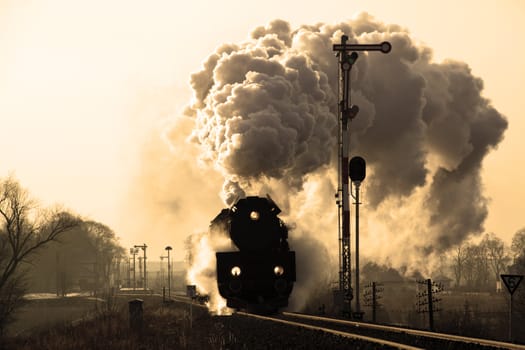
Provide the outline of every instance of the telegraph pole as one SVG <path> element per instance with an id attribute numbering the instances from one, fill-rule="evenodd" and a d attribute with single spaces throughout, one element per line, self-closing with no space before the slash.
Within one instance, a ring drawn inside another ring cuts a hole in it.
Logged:
<path id="1" fill-rule="evenodd" d="M 384 53 L 390 52 L 391 48 L 391 44 L 386 41 L 380 44 L 347 44 L 348 36 L 344 35 L 341 38 L 341 43 L 333 45 L 333 51 L 336 51 L 339 59 L 339 96 L 340 100 L 339 104 L 338 129 L 339 178 L 338 185 L 338 209 L 339 221 L 343 225 L 339 227 L 340 251 L 340 274 L 339 289 L 343 296 L 343 301 L 342 310 L 343 316 L 351 317 L 351 301 L 353 298 L 353 291 L 351 287 L 351 266 L 350 243 L 350 215 L 349 192 L 349 176 L 348 172 L 349 160 L 349 136 L 348 123 L 356 116 L 359 111 L 358 106 L 351 104 L 350 89 L 351 78 L 350 73 L 352 67 L 358 57 L 357 51 L 380 51 Z"/>
<path id="2" fill-rule="evenodd" d="M 364 297 L 365 305 L 372 308 L 372 322 L 376 324 L 377 318 L 377 311 L 380 306 L 378 300 L 382 298 L 381 294 L 384 290 L 383 285 L 379 283 L 373 282 L 369 283 L 365 286 L 365 290 Z"/>
<path id="3" fill-rule="evenodd" d="M 418 280 L 417 283 L 423 286 L 422 291 L 417 293 L 418 300 L 417 304 L 418 308 L 418 313 L 428 313 L 429 330 L 434 332 L 434 313 L 440 311 L 437 304 L 442 300 L 434 295 L 438 294 L 443 291 L 444 288 L 442 283 L 432 282 L 430 278 L 425 280 Z"/>

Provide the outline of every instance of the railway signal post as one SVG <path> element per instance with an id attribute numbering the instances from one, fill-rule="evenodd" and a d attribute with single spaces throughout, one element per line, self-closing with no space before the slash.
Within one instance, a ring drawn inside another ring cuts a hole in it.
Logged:
<path id="1" fill-rule="evenodd" d="M 343 316 L 351 317 L 351 301 L 353 298 L 353 291 L 351 287 L 351 266 L 350 243 L 350 219 L 349 186 L 349 132 L 348 125 L 351 120 L 356 117 L 359 110 L 358 106 L 351 104 L 350 87 L 351 78 L 350 75 L 351 69 L 358 57 L 357 51 L 379 51 L 386 54 L 391 51 L 391 43 L 385 42 L 378 44 L 347 44 L 348 36 L 344 35 L 341 38 L 341 44 L 333 44 L 333 51 L 337 52 L 340 67 L 339 74 L 339 96 L 340 100 L 339 104 L 338 123 L 338 153 L 339 157 L 338 186 L 337 198 L 339 221 L 339 240 L 340 244 L 339 249 L 340 259 L 339 282 L 339 291 L 342 296 L 342 310 Z"/>
<path id="2" fill-rule="evenodd" d="M 360 191 L 360 186 L 366 175 L 366 162 L 362 157 L 356 156 L 350 160 L 349 168 L 350 178 L 355 186 L 355 196 L 353 196 L 355 203 L 355 297 L 355 307 L 354 318 L 361 320 L 363 317 L 360 306 L 360 288 L 359 281 L 360 283 L 359 270 L 359 209 L 360 201 L 359 197 Z"/>

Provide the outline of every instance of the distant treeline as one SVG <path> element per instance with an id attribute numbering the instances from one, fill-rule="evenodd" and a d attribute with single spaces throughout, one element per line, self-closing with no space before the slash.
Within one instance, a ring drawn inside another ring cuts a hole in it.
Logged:
<path id="1" fill-rule="evenodd" d="M 119 284 L 119 263 L 125 254 L 125 249 L 120 246 L 114 232 L 108 226 L 92 221 L 82 221 L 78 227 L 63 234 L 58 240 L 51 242 L 40 250 L 27 265 L 26 281 L 27 285 L 27 292 L 56 292 L 58 296 L 73 292 L 90 292 L 94 294 L 108 289 Z"/>

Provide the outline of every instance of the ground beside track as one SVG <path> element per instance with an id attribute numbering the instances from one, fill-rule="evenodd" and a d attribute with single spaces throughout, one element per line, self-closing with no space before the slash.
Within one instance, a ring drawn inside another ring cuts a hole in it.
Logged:
<path id="1" fill-rule="evenodd" d="M 190 310 L 189 305 L 182 302 L 162 303 L 158 297 L 144 297 L 144 314 L 143 327 L 141 331 L 130 330 L 127 300 L 137 298 L 125 296 L 106 309 L 100 308 L 99 312 L 87 318 L 55 326 L 44 330 L 40 329 L 10 339 L 0 347 L 4 349 L 46 349 L 53 350 L 74 349 L 78 350 L 89 349 L 125 349 L 134 350 L 165 349 L 347 349 L 376 349 L 377 345 L 355 340 L 355 341 L 322 332 L 277 324 L 267 321 L 252 319 L 238 315 L 228 316 L 211 316 L 206 309 L 194 305 Z"/>

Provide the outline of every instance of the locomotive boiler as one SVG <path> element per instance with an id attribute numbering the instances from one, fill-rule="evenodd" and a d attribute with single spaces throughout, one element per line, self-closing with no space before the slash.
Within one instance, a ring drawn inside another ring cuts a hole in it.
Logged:
<path id="1" fill-rule="evenodd" d="M 233 244 L 238 251 L 216 252 L 216 265 L 218 289 L 220 294 L 227 302 L 227 307 L 250 312 L 268 314 L 277 312 L 279 308 L 286 307 L 296 279 L 295 252 L 291 251 L 288 244 L 288 229 L 278 215 L 281 211 L 270 197 L 259 197 L 251 196 L 239 200 L 230 208 L 224 209 L 211 223 L 211 230 L 220 229 L 228 233 Z"/>

